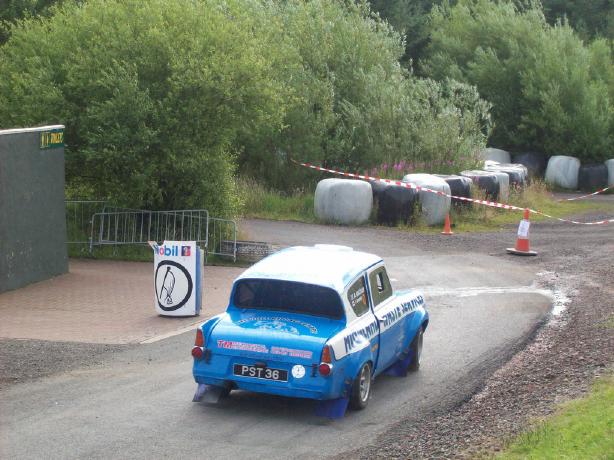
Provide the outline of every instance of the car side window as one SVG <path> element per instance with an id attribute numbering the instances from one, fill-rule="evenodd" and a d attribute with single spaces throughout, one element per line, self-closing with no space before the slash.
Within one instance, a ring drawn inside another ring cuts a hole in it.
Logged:
<path id="1" fill-rule="evenodd" d="M 348 290 L 348 299 L 352 308 L 357 316 L 361 316 L 369 310 L 365 283 L 364 281 L 364 277 L 361 276 Z"/>
<path id="2" fill-rule="evenodd" d="M 386 271 L 385 267 L 381 267 L 370 273 L 369 278 L 372 294 L 374 307 L 375 307 L 389 298 L 392 294 L 392 288 L 388 277 Z"/>

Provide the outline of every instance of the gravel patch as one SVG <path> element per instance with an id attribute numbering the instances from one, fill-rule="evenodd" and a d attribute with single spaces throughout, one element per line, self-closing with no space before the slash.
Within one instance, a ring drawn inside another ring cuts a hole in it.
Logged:
<path id="1" fill-rule="evenodd" d="M 357 458 L 470 458 L 494 453 L 502 449 L 508 441 L 541 418 L 552 413 L 561 402 L 585 395 L 595 377 L 614 370 L 614 329 L 607 325 L 614 317 L 614 275 L 611 262 L 614 257 L 614 234 L 611 226 L 587 227 L 547 222 L 533 225 L 531 237 L 532 248 L 540 252 L 537 258 L 516 258 L 517 263 L 538 265 L 542 270 L 541 286 L 560 293 L 569 300 L 557 316 L 552 316 L 545 326 L 538 330 L 525 347 L 484 380 L 484 384 L 475 390 L 472 397 L 458 407 L 435 408 L 431 414 L 418 420 L 411 416 L 395 424 L 369 446 L 337 456 L 342 459 Z M 509 258 L 503 251 L 515 240 L 514 228 L 510 232 L 461 235 L 445 239 L 432 235 L 408 235 L 413 241 L 420 240 L 423 247 L 452 252 L 469 250 Z M 597 213 L 579 217 L 585 220 L 599 219 L 606 216 Z"/>
<path id="2" fill-rule="evenodd" d="M 6 388 L 11 385 L 56 374 L 63 373 L 74 369 L 100 365 L 111 356 L 128 348 L 130 346 L 122 345 L 94 344 L 80 343 L 25 340 L 10 340 L 2 339 L 0 343 L 0 387 Z"/>

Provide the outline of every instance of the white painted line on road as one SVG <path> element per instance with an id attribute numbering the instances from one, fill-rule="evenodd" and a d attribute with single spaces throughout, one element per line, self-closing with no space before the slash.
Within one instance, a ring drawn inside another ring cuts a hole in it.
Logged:
<path id="1" fill-rule="evenodd" d="M 139 344 L 148 344 L 153 343 L 190 331 L 195 330 L 195 327 L 200 324 L 207 320 L 210 317 L 199 317 L 199 319 L 193 323 L 180 329 L 166 333 L 155 336 L 139 342 Z"/>
<path id="2" fill-rule="evenodd" d="M 487 294 L 539 294 L 551 299 L 553 303 L 551 312 L 554 317 L 559 316 L 565 309 L 570 300 L 564 292 L 558 289 L 553 290 L 538 288 L 534 286 L 528 286 L 486 287 L 471 287 L 443 288 L 431 286 L 425 286 L 421 287 L 416 287 L 416 289 L 423 292 L 427 298 L 430 297 L 453 296 L 460 297 L 469 297 Z"/>
<path id="3" fill-rule="evenodd" d="M 552 297 L 552 291 L 545 289 L 541 289 L 531 286 L 521 286 L 513 287 L 509 286 L 505 287 L 494 287 L 490 286 L 484 287 L 469 287 L 445 288 L 430 286 L 423 287 L 416 287 L 415 289 L 422 291 L 425 295 L 434 297 L 445 296 L 470 297 L 485 294 L 510 294 L 517 293 L 540 294 L 548 297 Z"/>

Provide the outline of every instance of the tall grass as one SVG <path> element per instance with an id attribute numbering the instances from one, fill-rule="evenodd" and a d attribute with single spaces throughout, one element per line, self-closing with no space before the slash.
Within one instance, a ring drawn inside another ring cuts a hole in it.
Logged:
<path id="1" fill-rule="evenodd" d="M 240 179 L 238 182 L 238 189 L 243 202 L 243 216 L 253 218 L 259 218 L 275 220 L 294 220 L 306 222 L 315 222 L 316 218 L 314 212 L 314 195 L 313 190 L 300 189 L 296 189 L 290 193 L 284 193 L 269 189 L 252 179 Z"/>

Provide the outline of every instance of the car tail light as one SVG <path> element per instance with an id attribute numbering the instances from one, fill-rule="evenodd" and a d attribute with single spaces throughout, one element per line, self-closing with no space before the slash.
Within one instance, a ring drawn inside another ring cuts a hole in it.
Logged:
<path id="1" fill-rule="evenodd" d="M 332 358 L 330 348 L 327 344 L 322 351 L 321 358 L 321 362 L 318 368 L 319 372 L 322 376 L 327 376 L 331 374 L 332 370 Z"/>
<path id="2" fill-rule="evenodd" d="M 195 342 L 195 346 L 198 347 L 203 347 L 204 345 L 204 340 L 202 331 L 200 327 L 198 328 L 197 329 Z"/>
<path id="3" fill-rule="evenodd" d="M 321 360 L 322 363 L 326 363 L 331 364 L 332 362 L 330 350 L 330 348 L 327 344 L 323 349 L 322 351 Z"/>
<path id="4" fill-rule="evenodd" d="M 326 363 L 321 363 L 319 366 L 319 371 L 322 376 L 329 376 L 332 371 L 332 367 L 330 364 Z"/>
<path id="5" fill-rule="evenodd" d="M 204 353 L 203 348 L 202 348 L 198 346 L 194 346 L 192 349 L 191 353 L 194 358 L 196 359 L 200 359 L 202 358 Z"/>

